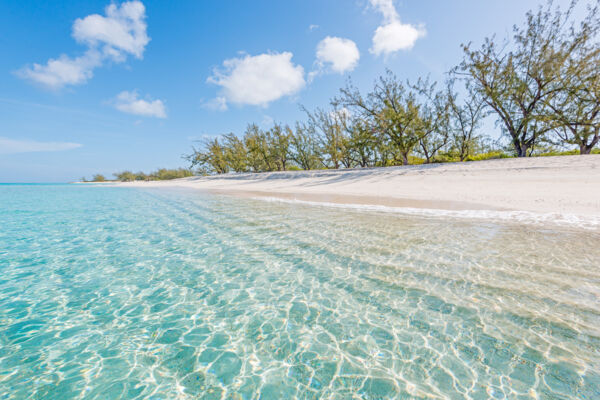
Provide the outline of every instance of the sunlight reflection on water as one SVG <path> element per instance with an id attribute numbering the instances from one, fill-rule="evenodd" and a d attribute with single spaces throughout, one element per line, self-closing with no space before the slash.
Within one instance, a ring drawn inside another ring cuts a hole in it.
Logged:
<path id="1" fill-rule="evenodd" d="M 600 398 L 600 233 L 559 227 L 525 226 L 481 220 L 473 221 L 324 208 L 208 195 L 197 192 L 70 186 L 13 186 L 0 188 L 0 390 L 5 399 L 140 398 L 348 398 L 354 395 L 360 398 L 552 398 L 585 399 Z"/>

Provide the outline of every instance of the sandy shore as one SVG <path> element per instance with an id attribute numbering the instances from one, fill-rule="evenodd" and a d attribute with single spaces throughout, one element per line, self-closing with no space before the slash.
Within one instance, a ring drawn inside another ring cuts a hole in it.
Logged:
<path id="1" fill-rule="evenodd" d="M 464 163 L 455 163 L 400 167 L 341 170 L 326 170 L 287 172 L 231 174 L 217 176 L 185 178 L 171 181 L 120 183 L 118 185 L 143 187 L 187 187 L 235 195 L 330 203 L 378 205 L 382 206 L 448 210 L 499 210 L 567 214 L 600 217 L 600 155 L 589 155 L 495 160 Z"/>

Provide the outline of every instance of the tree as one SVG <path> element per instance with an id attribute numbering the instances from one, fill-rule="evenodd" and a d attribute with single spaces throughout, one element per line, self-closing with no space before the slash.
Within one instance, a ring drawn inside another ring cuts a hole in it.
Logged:
<path id="1" fill-rule="evenodd" d="M 547 102 L 547 114 L 559 125 L 555 132 L 562 143 L 579 146 L 580 154 L 590 154 L 592 150 L 600 141 L 600 47 L 597 41 L 592 41 L 588 39 L 597 36 L 600 23 L 596 17 L 597 10 L 593 9 L 578 31 L 572 30 L 570 35 L 578 35 L 578 32 L 588 30 L 588 34 L 580 40 L 588 40 L 590 44 L 579 47 L 578 52 L 573 53 L 563 68 L 563 79 L 568 82 L 558 94 Z M 597 22 L 590 22 L 594 17 Z"/>
<path id="2" fill-rule="evenodd" d="M 106 181 L 105 177 L 101 174 L 97 174 L 93 176 L 92 181 L 95 182 L 104 182 Z"/>
<path id="3" fill-rule="evenodd" d="M 268 142 L 267 144 L 271 154 L 271 159 L 273 159 L 276 165 L 277 170 L 281 171 L 285 171 L 289 160 L 290 146 L 290 136 L 287 130 L 283 128 L 280 124 L 275 124 L 267 133 Z"/>
<path id="4" fill-rule="evenodd" d="M 295 130 L 294 132 L 289 126 L 285 128 L 290 138 L 290 159 L 304 170 L 316 169 L 322 166 L 318 143 L 315 132 L 311 127 L 306 124 L 296 121 Z"/>
<path id="5" fill-rule="evenodd" d="M 244 172 L 248 170 L 247 156 L 248 152 L 244 142 L 237 137 L 234 133 L 229 133 L 223 137 L 224 145 L 224 159 L 228 166 L 236 172 Z"/>
<path id="6" fill-rule="evenodd" d="M 372 129 L 363 121 L 359 118 L 354 118 L 351 123 L 347 124 L 346 129 L 348 133 L 348 144 L 349 154 L 354 163 L 361 167 L 367 167 L 374 166 L 376 161 L 377 143 L 377 139 Z"/>
<path id="7" fill-rule="evenodd" d="M 161 168 L 156 171 L 150 174 L 155 180 L 169 180 L 183 178 L 193 176 L 193 172 L 191 170 L 182 168 L 174 169 Z"/>
<path id="8" fill-rule="evenodd" d="M 220 143 L 218 138 L 213 138 L 215 139 L 203 141 L 201 149 L 192 148 L 192 154 L 184 156 L 184 159 L 188 160 L 191 164 L 191 168 L 198 167 L 203 172 L 215 172 L 219 174 L 229 172 L 229 166 L 226 161 L 225 150 L 224 146 Z"/>
<path id="9" fill-rule="evenodd" d="M 473 153 L 476 142 L 478 138 L 476 132 L 480 125 L 481 121 L 484 116 L 484 103 L 479 95 L 467 84 L 466 89 L 466 94 L 463 101 L 459 103 L 458 94 L 453 90 L 454 81 L 452 80 L 447 83 L 447 93 L 449 108 L 450 128 L 453 148 L 456 151 L 461 162 Z"/>
<path id="10" fill-rule="evenodd" d="M 539 8 L 537 12 L 528 11 L 525 28 L 514 27 L 514 46 L 512 50 L 505 51 L 509 44 L 498 46 L 493 38 L 487 38 L 479 50 L 472 50 L 470 45 L 463 45 L 465 57 L 459 68 L 460 72 L 469 77 L 471 86 L 482 96 L 484 103 L 497 114 L 502 129 L 510 138 L 517 157 L 529 156 L 538 142 L 549 131 L 556 127 L 555 122 L 544 115 L 543 107 L 564 88 L 564 81 L 561 74 L 563 64 L 586 42 L 587 32 L 582 32 L 569 39 L 564 36 L 564 28 L 571 20 L 574 4 L 564 13 L 557 8 L 553 13 L 551 1 L 546 8 Z"/>
<path id="11" fill-rule="evenodd" d="M 277 169 L 277 162 L 270 147 L 270 141 L 268 135 L 256 124 L 249 124 L 244 135 L 244 140 L 248 153 L 248 163 L 254 172 L 273 171 Z"/>
<path id="12" fill-rule="evenodd" d="M 392 72 L 388 70 L 385 75 L 380 77 L 376 82 L 375 87 L 366 97 L 362 96 L 358 89 L 349 85 L 341 91 L 341 96 L 334 102 L 349 108 L 366 121 L 374 131 L 378 132 L 382 139 L 388 139 L 391 145 L 390 149 L 394 154 L 394 158 L 400 158 L 400 162 L 405 165 L 409 164 L 409 155 L 418 143 L 422 136 L 421 123 L 419 116 L 419 107 L 414 92 L 407 90 Z"/>
<path id="13" fill-rule="evenodd" d="M 448 143 L 450 131 L 449 104 L 448 93 L 441 91 L 436 91 L 436 82 L 430 84 L 428 79 L 419 79 L 416 84 L 412 87 L 419 96 L 420 114 L 419 112 L 420 131 L 418 146 L 418 152 L 425 157 L 426 163 L 430 163 L 440 149 L 442 149 Z"/>
<path id="14" fill-rule="evenodd" d="M 342 109 L 336 109 L 328 111 L 318 108 L 312 113 L 304 109 L 308 117 L 308 124 L 311 130 L 317 133 L 320 137 L 322 154 L 325 158 L 324 163 L 327 167 L 337 169 L 342 165 L 348 167 L 349 159 L 348 154 L 347 139 L 345 135 L 345 120 L 347 117 L 347 112 Z"/>
<path id="15" fill-rule="evenodd" d="M 122 172 L 113 174 L 119 181 L 126 182 L 130 182 L 135 180 L 137 178 L 136 177 L 132 172 L 128 171 L 124 171 Z"/>

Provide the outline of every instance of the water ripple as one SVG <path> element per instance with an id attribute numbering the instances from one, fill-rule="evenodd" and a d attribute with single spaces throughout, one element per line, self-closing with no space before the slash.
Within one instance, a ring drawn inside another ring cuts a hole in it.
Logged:
<path id="1" fill-rule="evenodd" d="M 600 399 L 600 282 L 598 233 L 545 224 L 519 225 L 490 220 L 391 214 L 214 196 L 190 192 L 66 186 L 0 188 L 0 399 L 84 399 L 170 399 L 391 398 L 456 399 Z"/>

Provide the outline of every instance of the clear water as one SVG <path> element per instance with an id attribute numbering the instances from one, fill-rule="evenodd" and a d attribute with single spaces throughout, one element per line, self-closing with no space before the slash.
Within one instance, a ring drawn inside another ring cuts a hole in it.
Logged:
<path id="1" fill-rule="evenodd" d="M 182 399 L 383 398 L 487 399 L 491 398 L 600 399 L 600 234 L 596 231 L 443 218 L 392 215 L 222 197 L 192 192 L 81 186 L 36 186 L 0 185 L 0 399 Z"/>

